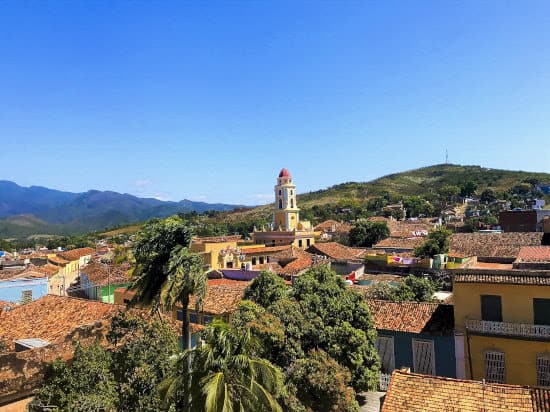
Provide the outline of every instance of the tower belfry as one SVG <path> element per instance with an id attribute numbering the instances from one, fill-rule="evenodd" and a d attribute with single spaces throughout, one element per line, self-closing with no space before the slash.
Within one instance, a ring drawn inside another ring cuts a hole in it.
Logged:
<path id="1" fill-rule="evenodd" d="M 296 188 L 291 175 L 287 169 L 283 168 L 280 172 L 277 179 L 277 183 L 274 188 L 275 196 L 275 200 L 272 226 L 267 230 L 255 230 L 253 234 L 255 244 L 264 244 L 270 246 L 294 245 L 299 248 L 304 249 L 315 243 L 314 232 L 310 221 L 300 221 L 299 216 L 300 209 L 298 208 L 296 198 Z"/>
<path id="2" fill-rule="evenodd" d="M 292 182 L 292 177 L 286 168 L 283 168 L 279 174 L 277 184 L 274 189 L 275 195 L 274 226 L 276 230 L 281 230 L 290 231 L 295 230 L 299 220 L 299 209 L 296 202 L 296 187 Z"/>

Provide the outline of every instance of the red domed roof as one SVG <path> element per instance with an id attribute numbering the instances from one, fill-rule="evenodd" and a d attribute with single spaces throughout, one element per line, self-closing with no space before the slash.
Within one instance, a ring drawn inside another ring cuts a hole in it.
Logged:
<path id="1" fill-rule="evenodd" d="M 282 177 L 291 177 L 291 176 L 289 172 L 286 168 L 282 168 L 279 174 L 280 179 Z"/>

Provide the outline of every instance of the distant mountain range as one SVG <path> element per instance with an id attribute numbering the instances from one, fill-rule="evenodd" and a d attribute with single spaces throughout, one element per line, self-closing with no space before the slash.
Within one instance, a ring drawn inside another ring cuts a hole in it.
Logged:
<path id="1" fill-rule="evenodd" d="M 152 198 L 142 198 L 127 194 L 121 194 L 116 192 L 92 190 L 82 193 L 73 193 L 50 189 L 38 186 L 22 187 L 11 181 L 0 180 L 0 237 L 5 238 L 27 236 L 37 234 L 69 234 L 82 233 L 145 220 L 156 217 L 166 217 L 181 212 L 195 211 L 200 213 L 208 210 L 227 211 L 241 206 L 225 204 L 212 204 L 187 200 L 183 200 L 179 202 L 163 201 Z"/>

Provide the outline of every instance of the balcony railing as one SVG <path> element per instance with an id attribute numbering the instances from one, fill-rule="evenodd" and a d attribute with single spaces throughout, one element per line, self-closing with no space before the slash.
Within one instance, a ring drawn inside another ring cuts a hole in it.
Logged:
<path id="1" fill-rule="evenodd" d="M 466 322 L 466 329 L 471 332 L 484 334 L 523 337 L 537 339 L 550 340 L 550 325 L 539 325 L 518 323 L 502 322 L 467 319 Z"/>

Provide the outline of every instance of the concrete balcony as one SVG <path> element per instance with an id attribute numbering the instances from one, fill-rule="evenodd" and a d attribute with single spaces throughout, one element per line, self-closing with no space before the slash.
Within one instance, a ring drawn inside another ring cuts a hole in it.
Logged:
<path id="1" fill-rule="evenodd" d="M 477 334 L 498 335 L 531 339 L 536 340 L 550 340 L 550 325 L 539 325 L 518 323 L 487 321 L 471 319 L 466 319 L 465 325 L 468 332 Z"/>

